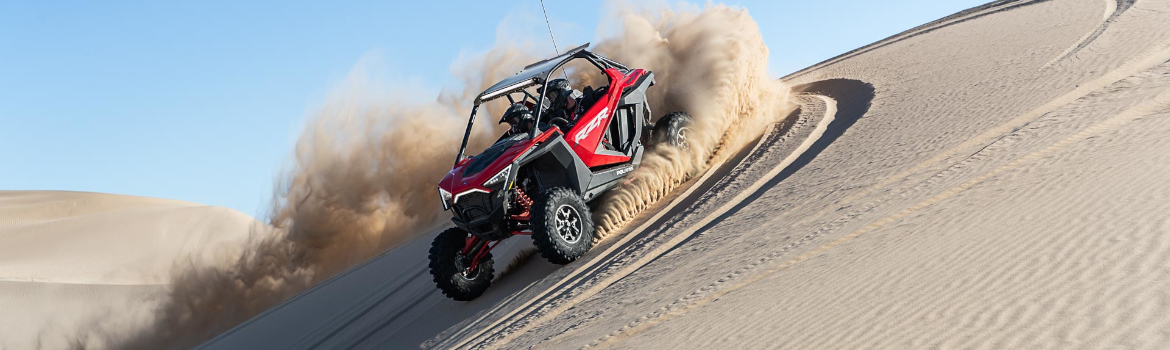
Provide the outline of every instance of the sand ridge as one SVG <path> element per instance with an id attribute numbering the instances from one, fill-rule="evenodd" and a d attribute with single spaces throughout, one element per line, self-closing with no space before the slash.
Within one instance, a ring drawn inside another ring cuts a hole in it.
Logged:
<path id="1" fill-rule="evenodd" d="M 151 317 L 152 306 L 165 291 L 171 273 L 182 264 L 229 258 L 252 233 L 265 226 L 247 215 L 228 209 L 172 200 L 94 193 L 54 191 L 0 191 L 0 306 L 9 321 L 0 332 L 0 347 L 25 348 L 36 346 L 55 348 L 70 344 L 92 347 L 104 345 L 104 337 L 120 330 L 135 327 Z"/>

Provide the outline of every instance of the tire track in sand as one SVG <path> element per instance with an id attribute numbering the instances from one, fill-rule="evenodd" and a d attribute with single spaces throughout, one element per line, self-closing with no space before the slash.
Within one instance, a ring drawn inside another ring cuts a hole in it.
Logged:
<path id="1" fill-rule="evenodd" d="M 1106 7 L 1103 20 L 1095 29 L 1084 36 L 1075 44 L 1067 49 L 1059 56 L 1045 65 L 1044 68 L 1052 67 L 1060 62 L 1072 57 L 1088 46 L 1106 31 L 1111 24 L 1117 21 L 1118 18 L 1135 4 L 1137 0 L 1104 0 Z"/>

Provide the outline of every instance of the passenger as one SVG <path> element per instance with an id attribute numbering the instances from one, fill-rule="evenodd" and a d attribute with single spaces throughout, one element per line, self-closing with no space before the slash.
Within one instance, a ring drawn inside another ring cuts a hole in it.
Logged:
<path id="1" fill-rule="evenodd" d="M 503 115 L 499 123 L 508 123 L 510 128 L 501 139 L 531 132 L 535 119 L 530 109 L 522 103 L 515 103 L 508 108 Z"/>
<path id="2" fill-rule="evenodd" d="M 549 109 L 547 118 L 542 116 L 542 120 L 548 120 L 548 124 L 556 125 L 560 128 L 562 132 L 567 132 L 570 126 L 573 125 L 582 113 L 580 100 L 583 96 L 580 91 L 573 89 L 569 81 L 565 79 L 557 79 L 549 81 L 547 92 L 543 95 L 552 102 Z"/>

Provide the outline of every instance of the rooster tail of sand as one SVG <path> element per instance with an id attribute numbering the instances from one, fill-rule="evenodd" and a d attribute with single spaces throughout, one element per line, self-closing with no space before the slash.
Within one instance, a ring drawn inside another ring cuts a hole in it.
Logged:
<path id="1" fill-rule="evenodd" d="M 152 324 L 112 343 L 117 348 L 192 347 L 215 336 L 341 271 L 443 223 L 446 218 L 438 203 L 434 183 L 446 173 L 459 145 L 472 98 L 486 87 L 539 58 L 534 49 L 502 44 L 484 54 L 463 60 L 463 89 L 449 89 L 432 103 L 410 103 L 373 89 L 360 65 L 311 119 L 295 145 L 295 164 L 281 181 L 272 205 L 271 223 L 273 231 L 255 235 L 236 260 L 226 264 L 188 265 L 177 272 Z M 609 21 L 618 21 L 622 29 L 618 35 L 601 41 L 595 51 L 629 65 L 654 70 L 657 82 L 648 97 L 658 116 L 670 111 L 687 111 L 694 120 L 691 153 L 663 147 L 648 153 L 631 181 L 602 198 L 595 215 L 602 238 L 715 160 L 743 146 L 790 107 L 787 88 L 766 74 L 768 53 L 756 24 L 745 10 L 712 4 L 703 9 L 643 11 L 618 9 Z M 480 127 L 472 136 L 470 149 L 486 148 L 499 130 Z M 487 125 L 506 106 L 489 104 L 478 125 Z M 573 79 L 579 85 L 588 79 L 575 73 Z"/>
<path id="2" fill-rule="evenodd" d="M 595 214 L 598 228 L 597 241 L 604 238 L 711 163 L 724 159 L 759 135 L 759 131 L 796 107 L 789 99 L 789 88 L 767 74 L 768 51 L 755 22 L 745 10 L 716 5 L 701 10 L 679 11 L 662 10 L 651 14 L 621 8 L 616 15 L 624 31 L 615 38 L 601 42 L 597 48 L 599 52 L 633 67 L 649 67 L 655 74 L 657 86 L 648 93 L 649 102 L 660 116 L 673 111 L 684 111 L 694 119 L 689 149 L 688 153 L 667 147 L 656 148 L 645 156 L 641 166 L 632 176 L 633 180 L 609 192 L 600 202 Z"/>

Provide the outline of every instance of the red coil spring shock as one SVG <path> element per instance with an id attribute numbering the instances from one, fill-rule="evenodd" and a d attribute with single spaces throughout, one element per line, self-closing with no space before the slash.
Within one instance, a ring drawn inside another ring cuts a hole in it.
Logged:
<path id="1" fill-rule="evenodd" d="M 530 211 L 533 201 L 520 187 L 515 188 L 516 192 L 516 199 L 517 203 L 521 205 L 524 209 L 523 213 L 522 213 L 516 217 L 526 219 L 530 217 Z"/>

